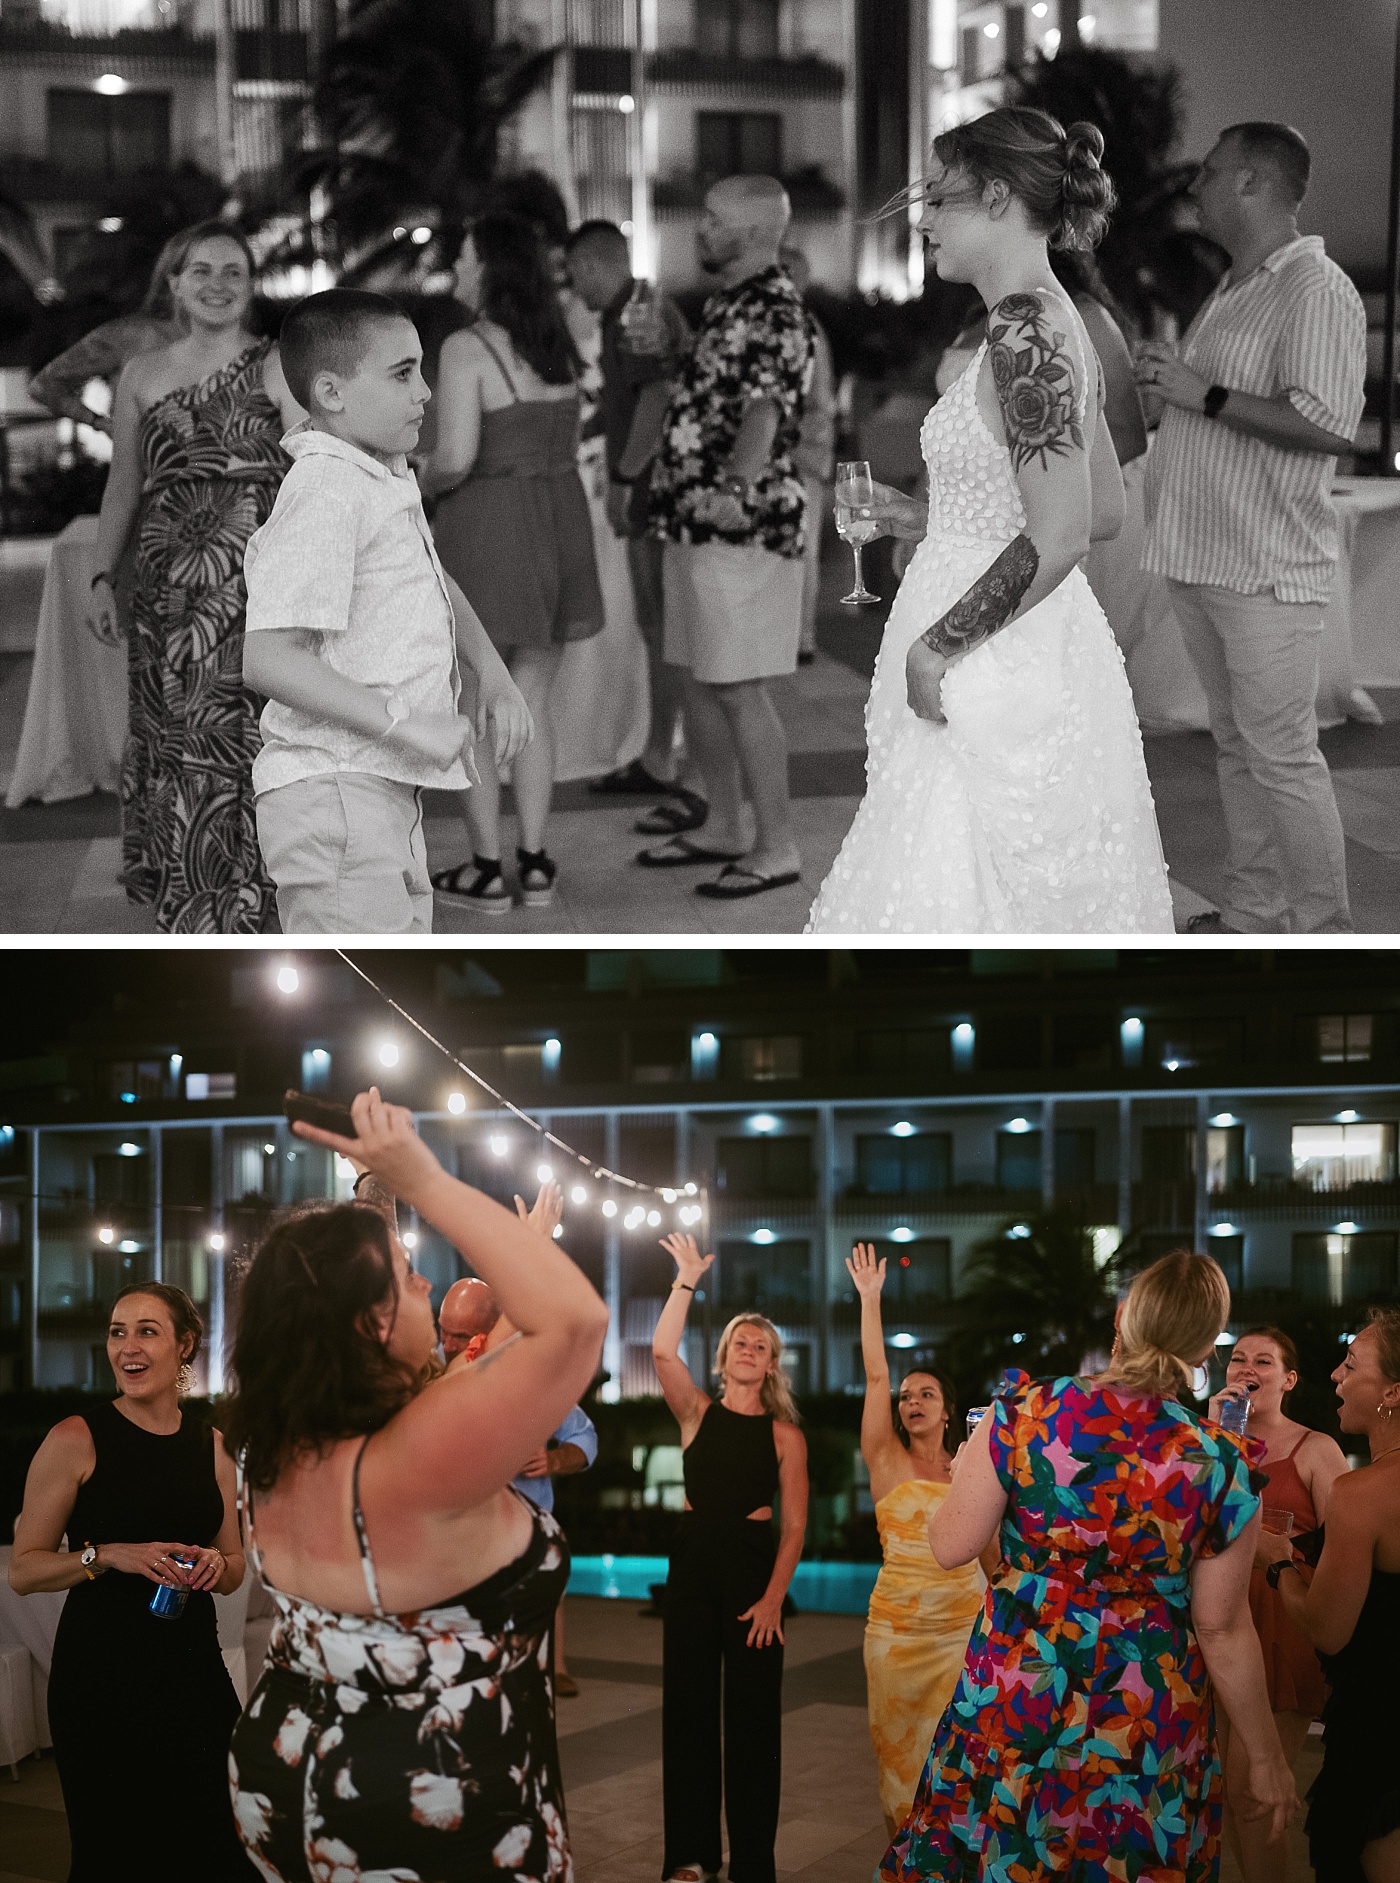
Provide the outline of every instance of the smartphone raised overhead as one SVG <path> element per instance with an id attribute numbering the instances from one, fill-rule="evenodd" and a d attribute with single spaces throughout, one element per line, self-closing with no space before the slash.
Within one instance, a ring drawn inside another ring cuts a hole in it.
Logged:
<path id="1" fill-rule="evenodd" d="M 349 1139 L 356 1139 L 357 1131 L 351 1112 L 347 1106 L 288 1088 L 284 1094 L 282 1111 L 291 1123 L 302 1122 Z"/>

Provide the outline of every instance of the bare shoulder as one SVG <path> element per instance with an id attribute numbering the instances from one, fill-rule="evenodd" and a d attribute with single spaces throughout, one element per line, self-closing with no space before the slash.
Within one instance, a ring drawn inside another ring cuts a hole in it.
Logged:
<path id="1" fill-rule="evenodd" d="M 1014 467 L 1018 472 L 1034 463 L 1047 470 L 1051 459 L 1085 451 L 1083 350 L 1066 307 L 1044 290 L 1007 295 L 989 311 L 987 362 Z"/>
<path id="2" fill-rule="evenodd" d="M 1326 1433 L 1310 1428 L 1298 1446 L 1298 1458 L 1312 1469 L 1330 1466 L 1345 1470 L 1347 1466 L 1346 1458 L 1336 1440 Z"/>
<path id="3" fill-rule="evenodd" d="M 806 1450 L 805 1438 L 799 1427 L 793 1422 L 775 1419 L 773 1428 L 775 1447 L 780 1457 L 793 1456 L 798 1458 L 805 1456 Z"/>
<path id="4" fill-rule="evenodd" d="M 47 1433 L 36 1457 L 36 1463 L 40 1457 L 54 1469 L 65 1471 L 71 1470 L 80 1478 L 89 1475 L 97 1460 L 90 1427 L 81 1415 L 73 1415 L 60 1421 Z"/>

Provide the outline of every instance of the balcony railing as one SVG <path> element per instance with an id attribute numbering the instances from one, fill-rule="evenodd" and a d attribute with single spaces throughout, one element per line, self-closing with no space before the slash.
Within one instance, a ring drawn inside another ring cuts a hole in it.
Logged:
<path id="1" fill-rule="evenodd" d="M 646 72 L 650 83 L 658 87 L 693 90 L 761 91 L 787 97 L 841 97 L 845 86 L 844 68 L 812 55 L 790 58 L 772 57 L 743 60 L 682 48 L 658 52 L 649 58 Z"/>
<path id="2" fill-rule="evenodd" d="M 844 208 L 846 200 L 844 192 L 815 165 L 782 175 L 781 179 L 787 191 L 795 214 L 813 217 L 835 216 Z M 699 172 L 678 172 L 657 179 L 654 189 L 655 206 L 660 213 L 698 210 L 703 204 L 706 193 L 718 179 L 716 175 Z"/>

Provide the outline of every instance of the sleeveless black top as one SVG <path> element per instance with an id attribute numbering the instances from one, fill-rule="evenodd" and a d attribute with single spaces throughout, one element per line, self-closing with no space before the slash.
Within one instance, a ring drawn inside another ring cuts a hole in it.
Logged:
<path id="1" fill-rule="evenodd" d="M 1331 1689 L 1324 1710 L 1324 1766 L 1310 1793 L 1306 1828 L 1318 1883 L 1360 1883 L 1362 1845 L 1400 1829 L 1400 1724 L 1396 1720 L 1395 1697 L 1400 1690 L 1400 1573 L 1373 1569 L 1367 1594 L 1350 1641 L 1336 1654 L 1319 1656 Z"/>
<path id="2" fill-rule="evenodd" d="M 771 1414 L 740 1415 L 715 1402 L 710 1405 L 693 1440 L 683 1453 L 683 1470 L 686 1495 L 694 1515 L 707 1518 L 747 1518 L 753 1511 L 772 1504 L 778 1488 L 779 1474 Z"/>

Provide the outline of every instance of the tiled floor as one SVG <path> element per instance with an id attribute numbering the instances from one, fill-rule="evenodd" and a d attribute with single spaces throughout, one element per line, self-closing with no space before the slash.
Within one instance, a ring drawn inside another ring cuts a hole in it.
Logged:
<path id="1" fill-rule="evenodd" d="M 567 1617 L 569 1662 L 582 1687 L 580 1698 L 560 1702 L 560 1754 L 579 1883 L 658 1883 L 662 1859 L 660 1732 L 661 1624 L 640 1614 L 634 1603 L 571 1597 Z M 794 1883 L 867 1883 L 886 1846 L 868 1730 L 861 1650 L 862 1618 L 803 1614 L 788 1624 L 784 1694 L 782 1803 L 776 1852 L 777 1875 Z M 25 1761 L 19 1786 L 0 1780 L 0 1883 L 60 1883 L 67 1873 L 67 1839 L 54 1763 Z M 1296 1826 L 1277 1865 L 1276 1883 L 1312 1883 L 1305 1844 Z M 1319 1741 L 1313 1738 L 1298 1762 L 1299 1789 L 1306 1792 L 1319 1763 Z M 1220 1883 L 1239 1883 L 1239 1872 L 1227 1853 Z"/>
<path id="2" fill-rule="evenodd" d="M 721 933 L 794 934 L 802 929 L 811 901 L 854 815 L 863 785 L 863 708 L 884 610 L 854 618 L 835 601 L 846 564 L 827 565 L 817 662 L 773 687 L 788 736 L 795 820 L 803 858 L 801 884 L 735 904 L 711 903 L 694 895 L 694 885 L 714 870 L 641 871 L 631 859 L 642 842 L 630 829 L 646 800 L 599 799 L 578 783 L 559 788 L 548 842 L 560 865 L 559 889 L 550 909 L 488 917 L 438 897 L 436 932 L 471 934 Z M 119 844 L 116 800 L 95 796 L 62 804 L 0 811 L 0 933 L 154 933 L 150 914 L 127 904 L 117 881 Z M 1373 689 L 1388 722 L 1380 728 L 1349 724 L 1322 735 L 1346 833 L 1353 913 L 1358 931 L 1380 934 L 1400 931 L 1400 689 Z M 1190 916 L 1213 905 L 1220 890 L 1224 834 L 1211 740 L 1204 734 L 1149 735 L 1145 744 L 1180 928 Z M 35 570 L 0 559 L 0 792 L 9 780 L 22 721 L 31 660 L 22 651 L 24 612 L 38 609 Z M 434 795 L 427 806 L 429 865 L 440 867 L 465 855 L 465 835 L 451 798 Z"/>

